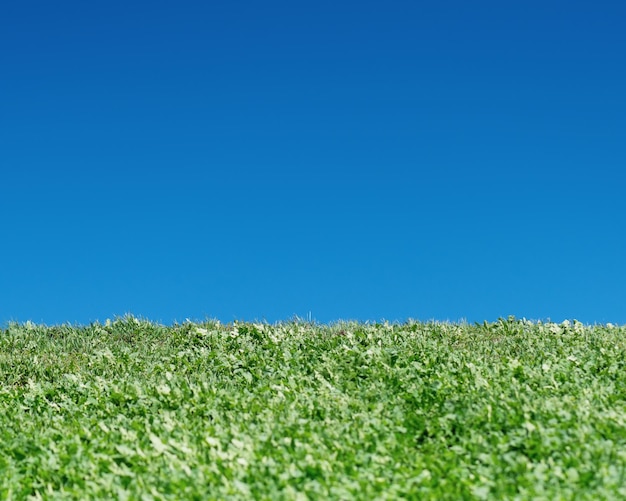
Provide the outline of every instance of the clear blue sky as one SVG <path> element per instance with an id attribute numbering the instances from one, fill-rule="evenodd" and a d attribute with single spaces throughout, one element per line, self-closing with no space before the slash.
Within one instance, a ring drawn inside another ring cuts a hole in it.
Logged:
<path id="1" fill-rule="evenodd" d="M 614 1 L 226 1 L 33 1 L 7 2 L 0 11 L 0 326 L 8 321 L 83 324 L 129 314 L 165 323 L 207 319 L 277 321 L 310 314 L 321 323 L 339 320 L 491 320 L 510 315 L 532 319 L 626 323 L 626 3 Z"/>

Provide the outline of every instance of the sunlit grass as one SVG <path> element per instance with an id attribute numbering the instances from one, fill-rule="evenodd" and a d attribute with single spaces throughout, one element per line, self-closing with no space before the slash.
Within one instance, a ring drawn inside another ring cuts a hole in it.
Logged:
<path id="1" fill-rule="evenodd" d="M 577 322 L 557 324 L 511 319 L 477 325 L 444 323 L 362 324 L 348 322 L 326 325 L 297 321 L 272 325 L 256 323 L 189 323 L 166 327 L 128 316 L 110 322 L 82 327 L 12 324 L 0 332 L 0 499 L 297 499 L 626 499 L 626 327 L 585 326 Z"/>

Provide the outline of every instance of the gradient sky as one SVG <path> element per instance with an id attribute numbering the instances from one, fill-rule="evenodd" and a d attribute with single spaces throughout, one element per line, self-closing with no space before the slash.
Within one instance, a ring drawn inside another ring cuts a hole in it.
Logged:
<path id="1" fill-rule="evenodd" d="M 128 313 L 162 323 L 207 319 L 280 321 L 310 315 L 320 323 L 338 320 L 492 320 L 510 315 L 538 320 L 626 323 L 626 2 L 606 1 L 234 1 L 24 1 L 3 3 L 0 20 L 0 325 L 13 321 L 53 324 L 101 321 Z"/>

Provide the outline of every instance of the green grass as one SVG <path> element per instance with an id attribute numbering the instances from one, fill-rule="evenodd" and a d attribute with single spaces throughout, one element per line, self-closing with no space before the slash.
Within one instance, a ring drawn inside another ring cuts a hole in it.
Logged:
<path id="1" fill-rule="evenodd" d="M 418 499 L 422 500 L 499 499 L 625 499 L 626 491 L 626 327 L 528 322 L 511 318 L 483 325 L 437 323 L 373 324 L 341 323 L 322 326 L 298 321 L 274 325 L 242 323 L 223 325 L 213 322 L 165 327 L 127 316 L 108 323 L 79 327 L 12 324 L 0 332 L 0 499 Z"/>

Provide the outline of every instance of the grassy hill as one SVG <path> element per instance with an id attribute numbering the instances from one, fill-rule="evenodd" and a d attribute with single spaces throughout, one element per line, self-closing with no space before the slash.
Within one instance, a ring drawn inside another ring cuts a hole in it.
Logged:
<path id="1" fill-rule="evenodd" d="M 188 323 L 167 327 L 126 316 L 107 323 L 79 327 L 12 324 L 0 332 L 0 499 L 403 499 L 626 499 L 626 328 L 609 325 L 585 326 L 579 323 L 535 323 L 511 318 L 478 325 L 440 323 L 371 324 L 343 323 L 324 325 L 295 321 L 273 325 L 245 323 Z"/>

